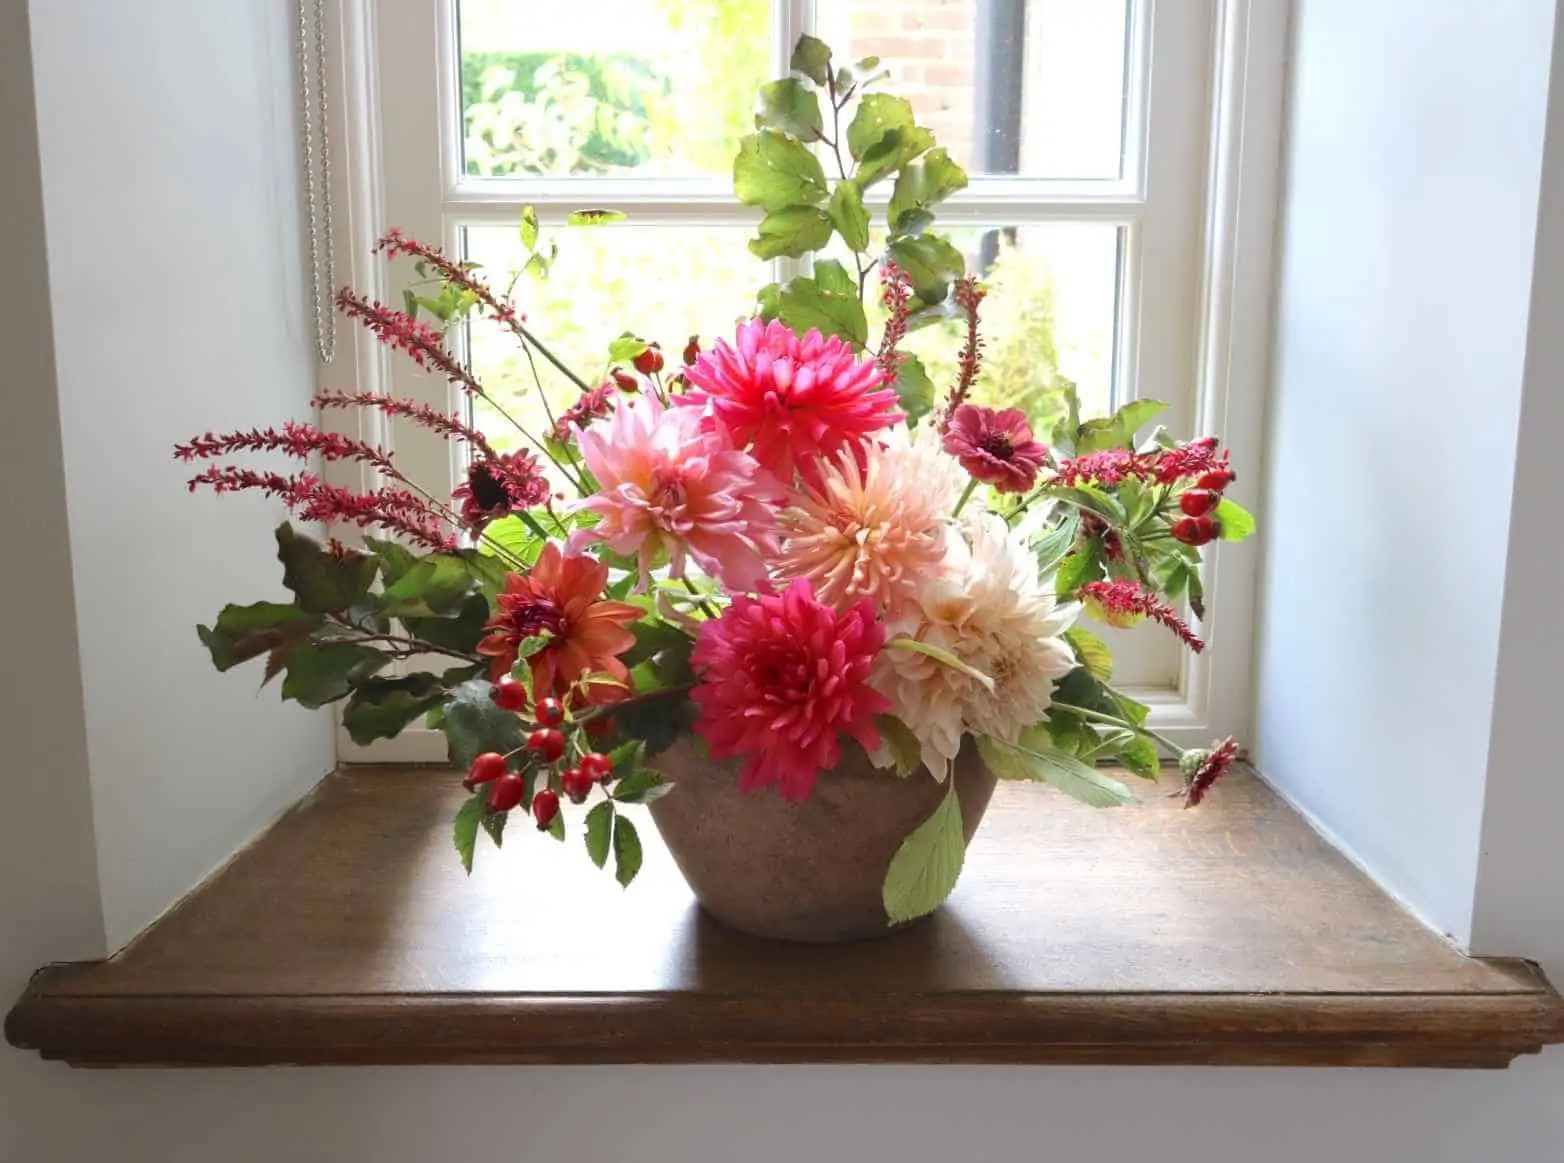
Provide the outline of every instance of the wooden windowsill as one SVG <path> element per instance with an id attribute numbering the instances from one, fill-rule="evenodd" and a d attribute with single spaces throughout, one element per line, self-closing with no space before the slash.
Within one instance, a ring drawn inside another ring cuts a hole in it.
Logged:
<path id="1" fill-rule="evenodd" d="M 971 851 L 959 890 L 934 919 L 853 947 L 800 947 L 764 943 L 727 930 L 699 913 L 651 827 L 643 877 L 625 892 L 581 854 L 519 829 L 502 853 L 485 844 L 469 881 L 451 851 L 448 827 L 462 793 L 448 771 L 358 768 L 334 776 L 212 880 L 115 958 L 42 970 L 5 1022 L 12 1043 L 81 1065 L 679 1062 L 837 1062 L 1172 1063 L 1495 1067 L 1564 1037 L 1564 1005 L 1533 965 L 1465 958 L 1402 912 L 1248 772 L 1235 772 L 1201 810 L 1187 813 L 1153 789 L 1134 807 L 1094 812 L 1038 787 L 1003 785 Z"/>

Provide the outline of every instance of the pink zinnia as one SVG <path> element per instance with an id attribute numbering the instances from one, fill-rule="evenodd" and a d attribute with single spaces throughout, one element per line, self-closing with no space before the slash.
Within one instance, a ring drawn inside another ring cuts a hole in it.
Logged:
<path id="1" fill-rule="evenodd" d="M 779 550 L 775 508 L 783 500 L 783 489 L 747 454 L 732 447 L 725 430 L 704 431 L 701 414 L 691 409 L 665 409 L 654 396 L 621 404 L 607 420 L 592 424 L 579 436 L 578 447 L 600 490 L 581 504 L 601 517 L 599 525 L 578 535 L 578 541 L 601 540 L 617 553 L 638 556 L 642 583 L 649 583 L 650 570 L 661 554 L 667 554 L 674 578 L 683 576 L 687 555 L 705 572 L 731 590 L 753 589 L 766 578 L 766 559 Z"/>
<path id="2" fill-rule="evenodd" d="M 884 642 L 884 631 L 867 599 L 840 613 L 816 599 L 807 580 L 796 579 L 783 593 L 736 597 L 720 617 L 703 623 L 691 660 L 703 677 L 690 696 L 700 709 L 694 730 L 706 741 L 714 758 L 749 757 L 739 780 L 740 790 L 751 791 L 776 783 L 787 800 L 797 802 L 809 796 L 820 772 L 833 769 L 840 759 L 839 734 L 850 734 L 869 752 L 882 746 L 873 716 L 890 711 L 890 701 L 866 683 Z"/>
<path id="3" fill-rule="evenodd" d="M 952 415 L 944 434 L 944 449 L 958 460 L 974 479 L 993 486 L 1000 493 L 1023 492 L 1032 486 L 1046 461 L 1048 448 L 1035 440 L 1025 413 L 1013 408 L 1000 411 L 980 405 L 960 404 Z"/>
<path id="4" fill-rule="evenodd" d="M 784 482 L 790 482 L 796 470 L 812 480 L 817 465 L 835 456 L 845 446 L 858 447 L 869 434 L 903 419 L 894 390 L 884 386 L 889 376 L 873 359 L 858 360 L 846 343 L 837 337 L 825 338 L 814 328 L 801 338 L 779 320 L 766 323 L 755 319 L 740 325 L 734 345 L 720 340 L 708 351 L 702 352 L 685 373 L 692 388 L 676 402 L 703 408 L 731 433 L 736 445 L 746 448 L 763 467 Z"/>

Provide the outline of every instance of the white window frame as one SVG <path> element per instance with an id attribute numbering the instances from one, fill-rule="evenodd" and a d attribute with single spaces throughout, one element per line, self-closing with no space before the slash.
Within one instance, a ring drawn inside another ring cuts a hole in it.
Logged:
<path id="1" fill-rule="evenodd" d="M 1269 331 L 1288 0 L 1130 0 L 1124 173 L 1118 180 L 1076 181 L 980 176 L 941 210 L 941 222 L 1012 225 L 1064 220 L 1110 221 L 1124 225 L 1117 361 L 1126 396 L 1152 396 L 1172 404 L 1167 421 L 1174 432 L 1221 434 L 1248 480 L 1257 480 Z M 753 224 L 757 213 L 735 201 L 725 180 L 493 179 L 463 175 L 459 141 L 441 127 L 460 125 L 456 0 L 420 0 L 388 7 L 369 0 L 331 0 L 335 113 L 333 196 L 342 264 L 338 278 L 382 300 L 395 300 L 385 263 L 372 253 L 374 240 L 389 225 L 456 250 L 463 226 L 518 220 L 521 205 L 534 205 L 545 227 L 582 205 L 612 204 L 643 225 Z M 1150 725 L 1187 747 L 1221 734 L 1247 734 L 1252 720 L 1251 678 L 1257 559 L 1252 543 L 1214 545 L 1207 550 L 1208 652 L 1168 654 L 1175 676 L 1168 684 L 1127 688 L 1152 707 Z M 322 387 L 420 397 L 443 407 L 456 404 L 450 388 L 396 360 L 362 331 L 344 332 L 336 360 L 321 370 Z M 359 437 L 393 448 L 404 467 L 431 479 L 456 479 L 460 450 L 373 413 L 325 420 L 350 425 Z M 361 748 L 339 732 L 339 755 L 344 761 L 431 762 L 444 760 L 445 742 L 440 733 L 413 727 L 396 739 Z M 809 25 L 812 0 L 778 0 L 773 6 L 774 72 L 785 75 L 790 46 Z M 1171 639 L 1132 643 L 1119 636 L 1115 652 L 1172 649 Z"/>

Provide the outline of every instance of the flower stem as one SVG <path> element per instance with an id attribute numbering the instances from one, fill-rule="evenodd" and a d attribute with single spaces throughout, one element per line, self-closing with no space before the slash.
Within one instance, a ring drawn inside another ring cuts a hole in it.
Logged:
<path id="1" fill-rule="evenodd" d="M 516 331 L 526 343 L 530 345 L 551 364 L 577 386 L 583 392 L 591 390 L 589 385 L 563 362 L 528 329 L 518 322 Z"/>
<path id="2" fill-rule="evenodd" d="M 718 612 L 712 607 L 701 592 L 688 577 L 683 577 L 682 581 L 687 590 L 696 597 L 698 606 L 709 618 L 714 619 L 719 616 Z"/>
<path id="3" fill-rule="evenodd" d="M 1181 756 L 1184 749 L 1160 734 L 1107 714 L 1071 704 L 1055 701 L 1050 705 L 1059 710 L 1079 717 L 1086 720 L 1116 727 L 1136 733 L 1152 740 L 1167 749 L 1175 756 Z"/>
<path id="4" fill-rule="evenodd" d="M 956 505 L 952 513 L 952 517 L 958 516 L 975 490 L 978 483 L 977 478 L 972 478 L 969 482 L 960 496 Z"/>

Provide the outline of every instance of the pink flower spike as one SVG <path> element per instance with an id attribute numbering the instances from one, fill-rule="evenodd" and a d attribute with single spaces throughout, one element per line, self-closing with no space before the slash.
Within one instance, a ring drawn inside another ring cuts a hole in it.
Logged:
<path id="1" fill-rule="evenodd" d="M 1205 643 L 1171 605 L 1154 593 L 1125 578 L 1112 581 L 1094 581 L 1081 586 L 1078 592 L 1079 597 L 1096 603 L 1104 620 L 1121 628 L 1132 624 L 1142 617 L 1148 617 L 1168 628 L 1196 654 L 1204 649 Z"/>
<path id="2" fill-rule="evenodd" d="M 784 496 L 782 488 L 747 454 L 732 447 L 725 429 L 708 429 L 698 410 L 664 407 L 653 395 L 622 401 L 610 417 L 590 425 L 578 437 L 579 450 L 600 489 L 580 505 L 602 517 L 598 526 L 581 532 L 574 543 L 603 540 L 617 553 L 638 556 L 642 586 L 649 584 L 651 567 L 666 554 L 674 577 L 683 577 L 687 558 L 730 591 L 754 590 L 767 576 L 767 560 L 779 552 L 776 511 Z"/>
<path id="3" fill-rule="evenodd" d="M 762 467 L 787 484 L 797 471 L 812 481 L 820 465 L 845 447 L 859 448 L 870 434 L 902 420 L 895 391 L 885 386 L 889 374 L 872 359 L 859 360 L 841 338 L 825 338 L 814 328 L 801 338 L 780 321 L 765 322 L 755 319 L 740 325 L 734 344 L 720 339 L 685 371 L 691 390 L 676 398 L 678 405 L 698 407 L 731 433 L 734 444 L 749 451 Z"/>
<path id="4" fill-rule="evenodd" d="M 998 411 L 981 405 L 961 404 L 952 415 L 944 437 L 944 450 L 956 457 L 974 479 L 992 485 L 1000 493 L 1019 493 L 1031 488 L 1046 461 L 1048 448 L 1035 440 L 1025 414 L 1017 408 Z"/>
<path id="5" fill-rule="evenodd" d="M 1237 756 L 1238 746 L 1236 739 L 1228 736 L 1209 751 L 1193 751 L 1185 754 L 1185 763 L 1192 762 L 1194 769 L 1184 793 L 1185 807 L 1193 807 L 1201 803 L 1210 788 L 1228 771 Z"/>
<path id="6" fill-rule="evenodd" d="M 797 578 L 781 593 L 736 597 L 719 618 L 704 622 L 691 659 L 702 678 L 690 696 L 700 710 L 694 729 L 706 741 L 714 758 L 748 757 L 738 787 L 750 792 L 776 783 L 786 800 L 797 802 L 809 796 L 820 773 L 833 769 L 840 760 L 839 735 L 850 734 L 869 752 L 882 744 L 873 716 L 890 711 L 891 701 L 870 687 L 867 680 L 885 642 L 884 630 L 866 599 L 839 613 L 817 599 L 807 581 Z"/>

